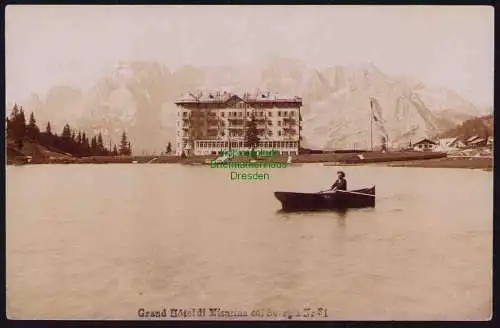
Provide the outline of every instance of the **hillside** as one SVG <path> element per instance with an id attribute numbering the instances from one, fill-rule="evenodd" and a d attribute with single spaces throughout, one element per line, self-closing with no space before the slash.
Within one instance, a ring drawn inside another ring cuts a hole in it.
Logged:
<path id="1" fill-rule="evenodd" d="M 6 156 L 8 164 L 17 164 L 23 162 L 23 157 L 30 156 L 34 163 L 42 163 L 47 162 L 47 159 L 53 158 L 70 157 L 60 150 L 53 147 L 49 147 L 42 145 L 38 142 L 32 141 L 25 139 L 23 142 L 23 146 L 20 151 L 16 146 L 14 140 L 7 138 L 6 143 Z"/>
<path id="2" fill-rule="evenodd" d="M 441 135 L 443 137 L 457 137 L 462 139 L 466 139 L 473 136 L 478 136 L 484 138 L 486 138 L 493 135 L 493 115 L 485 115 L 487 116 L 476 117 L 467 120 L 453 128 L 448 130 Z"/>
<path id="3" fill-rule="evenodd" d="M 427 87 L 418 81 L 388 76 L 370 63 L 351 66 L 338 66 L 321 69 L 313 69 L 299 61 L 280 58 L 271 59 L 244 67 L 185 67 L 173 72 L 159 62 L 125 62 L 108 69 L 90 90 L 81 90 L 68 86 L 57 86 L 51 89 L 45 97 L 35 96 L 23 103 L 28 112 L 34 110 L 41 123 L 50 119 L 58 132 L 67 121 L 76 122 L 75 127 L 93 134 L 102 133 L 106 142 L 111 138 L 113 143 L 117 142 L 122 131 L 126 130 L 135 146 L 133 151 L 162 151 L 167 143 L 175 139 L 176 109 L 173 103 L 178 96 L 187 91 L 214 89 L 237 92 L 268 89 L 285 95 L 296 95 L 304 98 L 303 116 L 304 122 L 303 135 L 305 147 L 320 148 L 368 147 L 370 140 L 370 97 L 375 97 L 377 104 L 376 112 L 381 119 L 374 129 L 374 141 L 378 140 L 383 132 L 388 133 L 389 143 L 405 143 L 425 137 L 435 136 L 448 130 L 465 119 L 484 114 L 484 110 L 475 106 L 452 91 Z"/>

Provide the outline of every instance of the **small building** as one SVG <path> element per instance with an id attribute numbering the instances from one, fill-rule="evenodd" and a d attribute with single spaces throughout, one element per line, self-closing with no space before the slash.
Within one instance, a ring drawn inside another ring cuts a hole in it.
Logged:
<path id="1" fill-rule="evenodd" d="M 467 145 L 471 145 L 471 143 L 477 139 L 481 138 L 478 136 L 472 136 L 465 140 L 465 144 Z"/>
<path id="2" fill-rule="evenodd" d="M 463 140 L 462 140 L 459 138 L 454 138 L 454 140 L 449 143 L 448 146 L 448 147 L 453 148 L 465 148 L 466 146 L 466 145 Z"/>
<path id="3" fill-rule="evenodd" d="M 433 149 L 436 150 L 443 151 L 445 152 L 458 150 L 458 149 L 467 147 L 466 146 L 465 144 L 460 138 L 456 137 L 449 137 L 451 138 L 446 138 L 440 139 L 437 143 L 438 145 Z"/>
<path id="4" fill-rule="evenodd" d="M 469 141 L 469 146 L 474 148 L 485 147 L 487 145 L 487 141 L 489 141 L 485 138 L 477 138 L 470 142 Z"/>
<path id="5" fill-rule="evenodd" d="M 455 141 L 455 139 L 457 139 L 458 138 L 453 137 L 449 138 L 443 138 L 438 140 L 438 145 L 442 147 L 449 147 L 451 143 Z"/>
<path id="6" fill-rule="evenodd" d="M 437 145 L 437 143 L 431 140 L 427 139 L 423 139 L 418 142 L 414 144 L 413 145 L 413 149 L 416 151 L 432 151 Z"/>

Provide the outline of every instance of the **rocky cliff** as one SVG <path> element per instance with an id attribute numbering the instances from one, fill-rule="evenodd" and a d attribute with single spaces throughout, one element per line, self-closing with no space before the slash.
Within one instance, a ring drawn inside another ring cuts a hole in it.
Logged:
<path id="1" fill-rule="evenodd" d="M 43 97 L 35 95 L 24 104 L 27 113 L 34 109 L 43 130 L 46 120 L 50 119 L 56 129 L 62 129 L 62 125 L 66 122 L 92 133 L 102 132 L 106 141 L 110 137 L 116 144 L 123 129 L 127 131 L 136 153 L 162 151 L 167 143 L 174 140 L 176 119 L 174 100 L 184 92 L 205 89 L 239 92 L 261 90 L 269 90 L 283 94 L 300 96 L 304 99 L 303 116 L 303 128 L 304 146 L 315 148 L 335 148 L 368 147 L 370 143 L 370 114 L 372 106 L 377 120 L 373 125 L 373 143 L 377 144 L 384 134 L 390 143 L 401 144 L 440 134 L 466 119 L 483 114 L 487 111 L 476 106 L 452 91 L 441 88 L 430 88 L 412 79 L 387 76 L 374 65 L 367 63 L 346 67 L 340 66 L 323 69 L 313 69 L 296 60 L 277 58 L 245 67 L 197 67 L 187 66 L 173 72 L 159 62 L 125 62 L 109 68 L 90 90 L 82 90 L 69 86 L 55 86 Z M 369 102 L 374 97 L 373 106 Z"/>

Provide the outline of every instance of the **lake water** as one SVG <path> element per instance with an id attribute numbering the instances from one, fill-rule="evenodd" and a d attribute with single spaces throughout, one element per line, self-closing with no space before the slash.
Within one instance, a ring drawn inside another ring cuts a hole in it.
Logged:
<path id="1" fill-rule="evenodd" d="M 204 166 L 111 164 L 107 165 L 42 165 L 7 167 L 6 233 L 7 313 L 9 318 L 114 319 L 139 319 L 138 310 L 144 307 L 145 311 L 178 308 L 217 308 L 234 311 L 272 310 L 276 316 L 286 310 L 304 314 L 304 307 L 327 309 L 328 320 L 484 320 L 490 317 L 492 302 L 492 270 L 493 174 L 479 170 L 410 168 L 371 166 L 344 166 L 350 189 L 376 184 L 377 199 L 376 208 L 349 211 L 344 214 L 329 212 L 296 214 L 279 212 L 280 205 L 273 195 L 274 191 L 316 191 L 329 187 L 336 177 L 337 168 L 311 164 L 283 169 L 267 169 L 271 180 L 249 182 L 229 180 L 229 169 L 214 169 Z"/>

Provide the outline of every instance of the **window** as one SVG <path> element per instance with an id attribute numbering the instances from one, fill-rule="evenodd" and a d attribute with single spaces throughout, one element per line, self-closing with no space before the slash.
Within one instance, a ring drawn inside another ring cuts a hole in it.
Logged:
<path id="1" fill-rule="evenodd" d="M 288 113 L 287 111 L 284 111 L 283 114 L 284 117 L 286 117 Z"/>
<path id="2" fill-rule="evenodd" d="M 279 132 L 278 130 L 278 136 L 281 136 L 282 135 L 280 130 Z"/>
<path id="3" fill-rule="evenodd" d="M 221 112 L 221 117 L 225 117 L 225 112 Z"/>
<path id="4" fill-rule="evenodd" d="M 295 112 L 293 111 L 291 112 L 290 113 L 291 117 L 295 117 Z"/>
<path id="5" fill-rule="evenodd" d="M 279 121 L 278 122 L 278 126 L 281 126 L 281 123 L 283 122 Z"/>
<path id="6" fill-rule="evenodd" d="M 272 112 L 268 112 L 268 116 L 271 117 L 272 117 Z"/>
<path id="7" fill-rule="evenodd" d="M 281 111 L 278 111 L 278 116 L 281 117 Z"/>
<path id="8" fill-rule="evenodd" d="M 271 137 L 273 133 L 271 132 L 273 131 L 268 131 L 268 136 Z"/>

